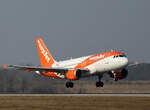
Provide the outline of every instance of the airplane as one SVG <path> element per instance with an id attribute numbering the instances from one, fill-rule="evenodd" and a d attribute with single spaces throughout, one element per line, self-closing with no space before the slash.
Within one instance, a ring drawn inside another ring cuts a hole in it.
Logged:
<path id="1" fill-rule="evenodd" d="M 74 85 L 73 81 L 78 80 L 79 80 L 82 78 L 87 77 L 98 76 L 98 80 L 96 83 L 96 87 L 102 87 L 105 85 L 104 84 L 101 80 L 104 74 L 107 73 L 112 78 L 116 81 L 124 79 L 128 76 L 128 72 L 127 67 L 131 65 L 129 65 L 127 56 L 123 53 L 118 51 L 111 51 L 82 57 L 63 61 L 58 61 L 54 60 L 54 59 L 49 51 L 41 38 L 37 38 L 36 41 L 37 46 L 40 59 L 41 66 L 40 67 L 15 65 L 8 65 L 4 64 L 4 68 L 8 67 L 11 68 L 28 71 L 28 72 L 33 71 L 37 73 L 38 74 L 59 79 L 67 79 L 66 86 L 68 88 L 72 88 L 75 86 Z M 137 65 L 137 63 L 135 64 L 130 64 L 133 65 Z"/>

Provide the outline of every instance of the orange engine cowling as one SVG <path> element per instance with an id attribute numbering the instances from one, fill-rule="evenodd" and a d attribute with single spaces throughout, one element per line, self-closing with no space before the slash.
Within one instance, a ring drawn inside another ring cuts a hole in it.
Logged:
<path id="1" fill-rule="evenodd" d="M 74 70 L 69 70 L 66 75 L 66 78 L 69 80 L 77 80 L 81 77 L 82 73 L 80 70 L 78 70 L 72 69 Z"/>

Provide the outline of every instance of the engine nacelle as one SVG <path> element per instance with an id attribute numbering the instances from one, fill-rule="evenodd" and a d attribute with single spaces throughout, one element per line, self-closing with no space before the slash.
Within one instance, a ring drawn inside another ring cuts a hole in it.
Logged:
<path id="1" fill-rule="evenodd" d="M 66 75 L 66 78 L 69 80 L 77 80 L 81 77 L 82 73 L 82 71 L 81 70 L 77 70 L 73 69 L 75 70 L 69 70 Z"/>
<path id="2" fill-rule="evenodd" d="M 121 74 L 122 79 L 125 79 L 128 75 L 128 70 L 126 69 L 122 69 L 120 74 Z"/>
<path id="3" fill-rule="evenodd" d="M 128 75 L 128 70 L 127 69 L 123 69 L 118 71 L 113 72 L 109 72 L 110 76 L 110 77 L 114 78 L 118 80 L 119 79 L 120 80 L 125 79 Z"/>

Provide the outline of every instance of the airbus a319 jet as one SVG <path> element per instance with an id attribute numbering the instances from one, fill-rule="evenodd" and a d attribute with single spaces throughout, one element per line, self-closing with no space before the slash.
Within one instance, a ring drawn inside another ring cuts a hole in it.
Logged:
<path id="1" fill-rule="evenodd" d="M 7 66 L 16 69 L 28 71 L 28 72 L 33 71 L 37 73 L 38 74 L 59 79 L 67 79 L 66 86 L 68 88 L 73 88 L 74 86 L 73 80 L 79 80 L 82 78 L 87 77 L 98 76 L 98 80 L 96 83 L 96 87 L 103 87 L 104 83 L 101 80 L 103 76 L 104 73 L 109 74 L 111 78 L 112 78 L 116 81 L 121 80 L 127 77 L 128 73 L 127 66 L 130 66 L 128 62 L 128 58 L 127 57 L 124 53 L 117 51 L 113 51 L 96 54 L 82 57 L 58 62 L 55 60 L 54 59 L 51 54 L 48 50 L 41 38 L 37 38 L 36 41 L 37 46 L 40 59 L 41 65 L 40 67 L 27 66 L 15 65 L 9 65 Z"/>

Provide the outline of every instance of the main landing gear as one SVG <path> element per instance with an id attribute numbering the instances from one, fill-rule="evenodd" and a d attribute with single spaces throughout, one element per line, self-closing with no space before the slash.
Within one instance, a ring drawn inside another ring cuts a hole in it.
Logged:
<path id="1" fill-rule="evenodd" d="M 99 81 L 96 82 L 96 87 L 103 87 L 104 85 L 104 84 L 101 80 L 102 76 L 100 76 L 98 77 Z"/>
<path id="2" fill-rule="evenodd" d="M 66 82 L 66 87 L 69 88 L 73 88 L 74 87 L 74 83 L 70 81 L 68 82 Z"/>

